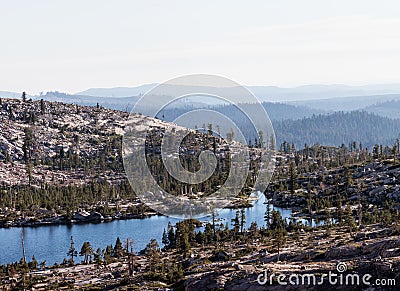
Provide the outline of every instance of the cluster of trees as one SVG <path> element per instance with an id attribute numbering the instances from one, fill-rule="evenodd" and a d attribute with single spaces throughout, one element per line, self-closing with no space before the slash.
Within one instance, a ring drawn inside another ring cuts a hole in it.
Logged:
<path id="1" fill-rule="evenodd" d="M 165 257 L 162 253 L 160 247 L 158 243 L 155 239 L 151 239 L 143 251 L 143 253 L 146 257 L 148 263 L 144 275 L 147 279 L 152 280 L 156 280 L 166 282 L 171 284 L 179 281 L 184 278 L 184 268 L 182 262 L 178 262 L 175 257 Z"/>
<path id="2" fill-rule="evenodd" d="M 397 139 L 392 146 L 375 145 L 371 150 L 365 149 L 361 143 L 351 142 L 348 146 L 334 147 L 315 145 L 310 147 L 306 144 L 302 150 L 296 150 L 296 145 L 283 142 L 280 147 L 280 155 L 275 172 L 266 194 L 270 197 L 275 193 L 287 192 L 292 194 L 298 207 L 304 207 L 301 211 L 311 219 L 320 220 L 330 223 L 334 222 L 340 225 L 346 225 L 352 234 L 357 224 L 383 223 L 389 225 L 399 219 L 399 201 L 391 198 L 385 193 L 378 198 L 368 193 L 378 185 L 382 185 L 383 181 L 379 180 L 367 182 L 360 178 L 364 173 L 360 170 L 367 164 L 376 164 L 383 168 L 398 168 L 399 154 L 399 140 Z M 392 173 L 393 179 L 398 179 L 398 175 Z M 395 191 L 389 186 L 387 193 Z"/>
<path id="3" fill-rule="evenodd" d="M 231 221 L 231 225 L 217 222 L 215 212 L 212 216 L 212 221 L 205 224 L 203 231 L 198 228 L 202 224 L 197 220 L 193 219 L 189 219 L 179 222 L 174 226 L 170 223 L 163 233 L 162 242 L 167 250 L 172 249 L 177 251 L 185 257 L 189 257 L 193 247 L 206 247 L 211 245 L 220 246 L 227 242 L 232 243 L 244 242 L 244 243 L 259 239 L 273 239 L 279 252 L 286 241 L 287 231 L 293 231 L 302 227 L 306 227 L 301 222 L 297 223 L 289 222 L 283 219 L 280 212 L 272 209 L 271 205 L 268 203 L 266 208 L 265 217 L 265 225 L 258 226 L 256 222 L 252 222 L 250 226 L 246 229 L 246 221 L 245 208 L 237 209 L 235 217 Z"/>
<path id="4" fill-rule="evenodd" d="M 118 184 L 114 185 L 103 179 L 92 180 L 82 185 L 62 185 L 42 184 L 40 188 L 27 185 L 8 186 L 3 182 L 0 186 L 0 208 L 9 208 L 23 211 L 26 215 L 30 215 L 31 207 L 36 205 L 40 207 L 59 212 L 71 214 L 71 212 L 79 208 L 86 209 L 91 209 L 101 201 L 106 202 L 114 202 L 122 199 L 135 200 L 136 196 L 134 193 L 127 180 L 123 180 Z M 93 209 L 108 215 L 106 205 L 96 207 Z"/>
<path id="5" fill-rule="evenodd" d="M 27 262 L 23 259 L 22 259 L 18 262 L 9 263 L 5 265 L 0 265 L 0 278 L 4 278 L 5 276 L 12 277 L 17 274 L 21 273 L 25 274 L 31 271 L 37 270 L 39 268 L 45 268 L 46 266 L 46 261 L 39 263 L 38 262 L 34 256 L 33 256 L 31 260 Z"/>
<path id="6" fill-rule="evenodd" d="M 294 144 L 290 144 L 286 142 L 281 143 L 278 154 L 287 156 L 284 159 L 278 158 L 278 163 L 273 176 L 273 182 L 280 181 L 279 183 L 272 183 L 270 191 L 281 191 L 290 190 L 292 193 L 298 186 L 303 184 L 306 188 L 315 188 L 318 182 L 331 182 L 331 184 L 340 183 L 340 176 L 344 171 L 346 179 L 356 171 L 361 166 L 367 163 L 371 163 L 375 160 L 383 161 L 387 160 L 395 165 L 398 161 L 400 142 L 398 138 L 393 142 L 393 146 L 386 146 L 375 144 L 371 151 L 367 147 L 363 147 L 362 143 L 352 142 L 347 146 L 343 144 L 339 147 L 323 146 L 316 144 L 312 146 L 305 144 L 303 148 L 298 150 Z M 337 169 L 335 175 L 339 179 L 333 180 L 325 176 L 317 177 L 321 168 L 330 169 Z M 303 175 L 314 174 L 314 179 L 304 179 Z M 317 178 L 322 180 L 317 182 Z M 352 185 L 343 185 L 347 187 Z"/>
<path id="7" fill-rule="evenodd" d="M 169 193 L 177 195 L 186 194 L 190 194 L 194 192 L 202 192 L 206 194 L 215 192 L 217 186 L 223 184 L 227 178 L 229 173 L 230 155 L 229 151 L 224 151 L 225 157 L 221 156 L 217 157 L 217 166 L 212 176 L 204 182 L 196 185 L 190 185 L 182 182 L 176 179 L 170 174 L 165 166 L 161 157 L 161 145 L 164 135 L 164 129 L 152 129 L 148 134 L 146 141 L 146 154 L 147 164 L 153 176 L 159 184 Z M 216 153 L 217 149 L 217 138 L 213 136 L 208 135 L 203 138 L 203 134 L 196 134 L 192 133 L 185 137 L 181 145 L 182 149 L 179 156 L 180 162 L 183 167 L 190 172 L 194 172 L 200 170 L 199 155 L 202 150 L 209 149 Z"/>
<path id="8" fill-rule="evenodd" d="M 114 134 L 98 139 L 92 138 L 88 139 L 93 146 L 102 145 L 98 150 L 91 154 L 85 152 L 80 150 L 79 145 L 80 140 L 79 135 L 70 133 L 74 143 L 73 147 L 66 149 L 62 146 L 58 147 L 55 155 L 51 156 L 46 155 L 40 150 L 43 146 L 41 141 L 36 141 L 35 138 L 33 127 L 25 127 L 24 132 L 23 144 L 22 148 L 23 154 L 22 160 L 27 164 L 35 166 L 41 165 L 46 166 L 51 170 L 69 171 L 76 170 L 83 171 L 85 175 L 94 175 L 97 173 L 104 173 L 110 171 L 123 172 L 123 167 L 121 151 L 122 136 Z M 11 157 L 6 150 L 4 154 L 6 163 L 15 161 L 16 157 Z"/>
<path id="9" fill-rule="evenodd" d="M 212 216 L 212 221 L 205 224 L 202 230 L 198 228 L 202 224 L 194 219 L 189 219 L 179 222 L 174 226 L 170 223 L 163 233 L 162 242 L 166 250 L 172 250 L 176 251 L 187 259 L 192 253 L 192 248 L 213 246 L 217 249 L 224 249 L 224 245 L 246 243 L 258 241 L 262 244 L 270 241 L 272 248 L 271 250 L 277 252 L 277 260 L 279 260 L 280 253 L 286 244 L 289 233 L 294 237 L 299 236 L 300 230 L 312 231 L 311 223 L 301 221 L 289 220 L 283 219 L 280 212 L 272 208 L 271 201 L 267 200 L 266 205 L 266 209 L 264 218 L 265 224 L 259 226 L 256 222 L 252 222 L 248 228 L 246 228 L 246 218 L 244 208 L 237 209 L 235 217 L 231 221 L 231 225 L 216 222 L 215 215 Z M 364 224 L 375 223 L 379 222 L 388 225 L 399 221 L 400 217 L 399 213 L 391 211 L 392 207 L 386 207 L 380 210 L 374 208 L 372 212 L 366 208 L 361 211 L 352 208 L 349 203 L 343 208 L 340 201 L 338 207 L 331 217 L 329 213 L 324 225 L 322 226 L 327 230 L 327 235 L 334 224 L 347 229 L 353 238 L 358 230 L 357 225 L 361 224 L 360 218 Z"/>
<path id="10" fill-rule="evenodd" d="M 62 265 L 71 266 L 75 264 L 76 259 L 78 256 L 82 257 L 81 263 L 85 264 L 94 263 L 98 265 L 106 264 L 105 265 L 115 262 L 128 261 L 128 266 L 129 276 L 132 276 L 134 271 L 143 271 L 143 275 L 150 280 L 158 280 L 171 283 L 181 280 L 184 273 L 182 264 L 177 262 L 173 259 L 168 259 L 164 258 L 157 241 L 153 238 L 140 253 L 145 256 L 147 260 L 147 268 L 142 270 L 136 254 L 133 249 L 134 241 L 129 237 L 122 242 L 118 236 L 114 245 L 107 245 L 105 249 L 98 248 L 95 251 L 90 242 L 84 242 L 80 250 L 76 249 L 73 237 L 71 236 L 69 249 L 67 253 L 68 259 L 64 259 Z"/>
<path id="11" fill-rule="evenodd" d="M 111 245 L 107 245 L 105 249 L 97 248 L 95 251 L 94 249 L 89 241 L 84 242 L 79 252 L 75 247 L 75 243 L 73 238 L 71 235 L 70 241 L 70 245 L 69 249 L 67 253 L 68 259 L 64 258 L 63 265 L 75 265 L 75 258 L 81 255 L 83 264 L 95 263 L 99 265 L 104 264 L 109 264 L 118 260 L 127 255 L 132 256 L 136 256 L 133 250 L 133 245 L 134 241 L 130 238 L 127 238 L 124 242 L 124 246 L 121 241 L 120 237 L 117 237 L 114 247 Z"/>
<path id="12" fill-rule="evenodd" d="M 151 173 L 160 186 L 170 194 L 177 195 L 198 193 L 202 193 L 201 196 L 206 196 L 215 192 L 220 186 L 224 184 L 230 173 L 231 153 L 228 147 L 225 147 L 226 143 L 219 137 L 214 135 L 212 126 L 210 123 L 206 132 L 197 131 L 187 135 L 183 140 L 180 146 L 179 159 L 183 168 L 191 172 L 195 172 L 200 169 L 199 154 L 205 150 L 210 150 L 215 154 L 217 161 L 217 165 L 211 176 L 206 181 L 196 184 L 190 184 L 184 183 L 174 178 L 168 171 L 163 162 L 161 155 L 161 145 L 164 134 L 164 129 L 154 129 L 148 132 L 146 143 L 146 154 L 147 164 Z M 249 172 L 246 183 L 240 195 L 247 196 L 252 192 L 250 190 L 254 185 L 260 161 L 260 152 L 250 149 L 250 159 Z"/>

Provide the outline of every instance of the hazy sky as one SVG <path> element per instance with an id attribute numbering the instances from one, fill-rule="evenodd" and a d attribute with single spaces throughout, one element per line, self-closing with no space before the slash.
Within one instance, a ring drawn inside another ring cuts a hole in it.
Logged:
<path id="1" fill-rule="evenodd" d="M 347 84 L 400 83 L 400 1 L 327 1 L 316 0 L 270 1 L 177 1 L 167 0 L 153 1 L 47 0 L 0 0 L 0 90 L 34 93 L 51 90 L 56 90 L 73 93 L 92 87 L 134 86 L 145 83 L 161 82 L 183 74 L 206 73 L 223 75 L 245 85 L 267 85 L 290 86 L 314 83 L 343 83 Z"/>

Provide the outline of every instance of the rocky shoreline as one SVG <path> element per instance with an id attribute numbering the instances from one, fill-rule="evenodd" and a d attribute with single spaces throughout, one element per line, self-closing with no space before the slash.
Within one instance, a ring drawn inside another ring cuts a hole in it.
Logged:
<path id="1" fill-rule="evenodd" d="M 3 223 L 0 223 L 0 228 L 23 227 L 36 227 L 56 225 L 70 225 L 74 224 L 97 223 L 110 222 L 118 220 L 141 219 L 152 217 L 150 216 L 162 215 L 155 212 L 146 212 L 142 214 L 125 214 L 104 216 L 97 212 L 92 212 L 84 216 L 78 213 L 74 214 L 75 219 L 68 219 L 63 216 L 59 216 L 41 219 L 38 220 L 34 218 L 29 219 L 25 219 L 21 218 L 14 221 L 7 221 Z M 78 219 L 78 215 L 81 216 Z"/>

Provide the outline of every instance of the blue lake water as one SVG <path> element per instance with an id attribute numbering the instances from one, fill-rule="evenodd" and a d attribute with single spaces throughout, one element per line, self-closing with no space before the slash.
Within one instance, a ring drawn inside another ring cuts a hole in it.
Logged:
<path id="1" fill-rule="evenodd" d="M 74 236 L 75 248 L 79 251 L 84 241 L 89 241 L 95 251 L 98 247 L 104 248 L 109 244 L 114 245 L 118 235 L 122 241 L 128 237 L 133 239 L 135 251 L 141 251 L 152 238 L 156 238 L 161 246 L 161 239 L 163 231 L 167 226 L 169 221 L 173 224 L 180 220 L 164 216 L 154 216 L 143 219 L 117 220 L 110 222 L 94 224 L 88 224 L 62 225 L 31 227 L 22 228 L 24 236 L 26 255 L 28 262 L 34 254 L 39 263 L 46 260 L 47 265 L 53 265 L 55 262 L 60 263 L 68 256 L 66 254 L 70 245 L 70 237 Z M 0 229 L 0 264 L 4 264 L 10 262 L 19 261 L 22 257 L 21 234 L 21 228 L 7 228 L 5 229 Z M 266 208 L 264 194 L 260 198 L 252 207 L 246 209 L 246 226 L 250 226 L 251 222 L 256 221 L 258 225 L 265 225 L 264 216 Z M 223 209 L 218 214 L 219 223 L 227 223 L 231 226 L 231 219 L 235 217 L 235 210 L 227 209 Z M 288 209 L 274 208 L 280 211 L 284 218 L 290 218 L 292 210 Z M 212 217 L 203 217 L 200 221 L 210 221 Z"/>

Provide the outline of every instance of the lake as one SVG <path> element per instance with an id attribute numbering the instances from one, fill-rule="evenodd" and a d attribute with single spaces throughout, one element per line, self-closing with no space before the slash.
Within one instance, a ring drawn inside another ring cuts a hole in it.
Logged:
<path id="1" fill-rule="evenodd" d="M 70 245 L 70 237 L 73 236 L 75 243 L 75 247 L 79 252 L 83 242 L 89 241 L 95 251 L 99 247 L 103 249 L 109 244 L 114 245 L 118 235 L 122 241 L 128 237 L 134 239 L 134 248 L 136 252 L 144 249 L 146 245 L 152 238 L 156 238 L 161 246 L 161 239 L 164 228 L 167 228 L 168 222 L 175 224 L 179 219 L 172 218 L 164 216 L 153 216 L 145 219 L 117 220 L 95 224 L 83 224 L 28 227 L 22 228 L 24 234 L 26 257 L 29 262 L 33 256 L 40 262 L 46 260 L 47 265 L 53 265 L 55 262 L 60 263 L 68 256 L 66 254 Z M 21 234 L 21 228 L 4 228 L 0 230 L 0 264 L 5 264 L 11 262 L 19 261 L 22 257 Z M 252 221 L 256 221 L 259 226 L 265 224 L 264 220 L 264 216 L 266 208 L 264 195 L 261 195 L 260 199 L 255 202 L 254 206 L 246 209 L 246 225 L 249 227 Z M 231 228 L 231 219 L 235 217 L 235 210 L 229 209 L 223 209 L 218 214 L 217 218 L 224 224 L 227 222 Z M 292 211 L 289 209 L 275 208 L 274 209 L 279 210 L 284 218 L 290 218 Z M 210 221 L 212 217 L 203 217 L 200 221 Z M 76 261 L 80 261 L 80 256 Z"/>

